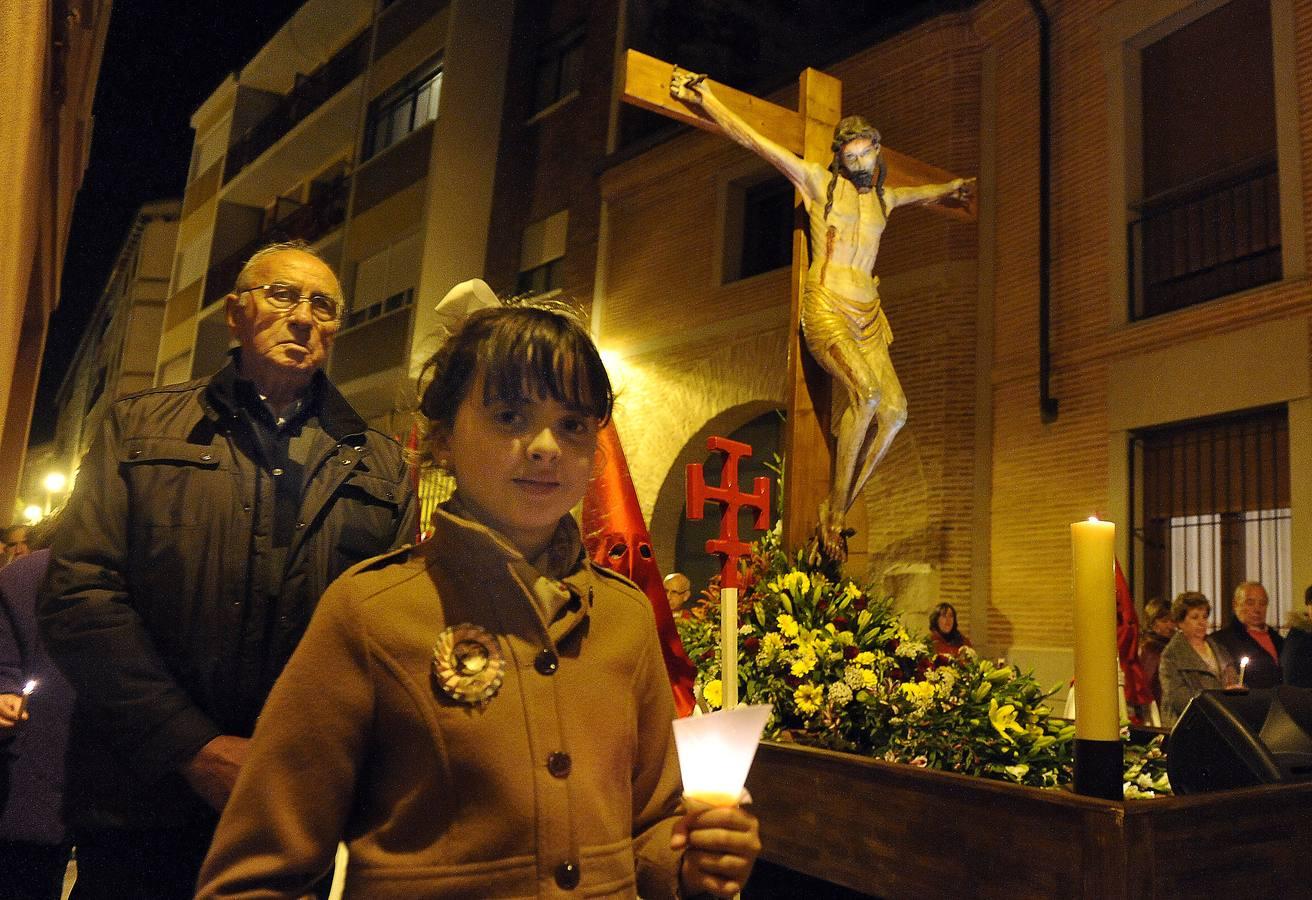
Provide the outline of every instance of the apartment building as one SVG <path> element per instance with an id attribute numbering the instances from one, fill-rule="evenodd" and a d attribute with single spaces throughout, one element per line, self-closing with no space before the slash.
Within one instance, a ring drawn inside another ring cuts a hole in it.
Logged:
<path id="1" fill-rule="evenodd" d="M 230 342 L 221 300 L 231 289 L 242 263 L 257 247 L 272 241 L 302 239 L 313 245 L 340 273 L 349 304 L 329 367 L 331 377 L 371 423 L 402 438 L 408 430 L 414 378 L 431 347 L 431 308 L 450 286 L 483 270 L 497 141 L 512 18 L 509 0 L 476 3 L 435 0 L 309 0 L 248 64 L 225 80 L 192 116 L 195 140 L 154 377 L 159 385 L 199 377 L 220 369 Z"/>
<path id="2" fill-rule="evenodd" d="M 91 114 L 111 10 L 110 0 L 55 0 L 45 3 L 9 3 L 0 8 L 0 33 L 5 36 L 5 52 L 0 55 L 0 83 L 5 84 L 5 115 L 0 121 L 0 194 L 7 200 L 0 251 L 0 522 L 8 521 L 15 506 L 34 411 L 41 356 L 44 350 L 50 316 L 59 301 L 61 276 L 74 202 L 86 168 L 91 129 Z"/>
<path id="3" fill-rule="evenodd" d="M 144 204 L 133 218 L 105 285 L 56 396 L 54 437 L 44 455 L 32 449 L 19 494 L 28 502 L 44 497 L 44 477 L 52 471 L 65 477 L 69 491 L 79 462 L 98 432 L 109 404 L 117 397 L 153 386 L 182 201 L 171 199 Z"/>

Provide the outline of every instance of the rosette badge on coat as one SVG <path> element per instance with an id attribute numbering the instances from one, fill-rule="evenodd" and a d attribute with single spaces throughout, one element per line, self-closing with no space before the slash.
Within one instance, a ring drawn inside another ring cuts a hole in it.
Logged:
<path id="1" fill-rule="evenodd" d="M 445 695 L 456 702 L 477 706 L 485 705 L 497 692 L 504 678 L 505 662 L 495 637 L 481 626 L 466 623 L 445 628 L 433 650 L 433 667 L 439 686 Z"/>

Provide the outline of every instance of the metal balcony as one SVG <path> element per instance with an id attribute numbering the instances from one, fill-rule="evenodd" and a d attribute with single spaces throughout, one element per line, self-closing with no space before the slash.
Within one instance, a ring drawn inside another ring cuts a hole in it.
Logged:
<path id="1" fill-rule="evenodd" d="M 292 208 L 239 250 L 208 269 L 202 308 L 207 307 L 231 290 L 244 263 L 259 248 L 271 243 L 298 240 L 313 243 L 339 226 L 344 219 L 349 189 L 349 177 L 341 176 L 325 187 L 321 195 L 310 203 L 303 204 L 283 197 L 279 202 Z"/>
<path id="2" fill-rule="evenodd" d="M 1128 224 L 1130 320 L 1144 319 L 1279 280 L 1282 276 L 1279 192 L 1275 159 L 1267 158 L 1200 182 L 1182 186 L 1143 201 L 1135 211 L 1139 216 Z"/>
<path id="3" fill-rule="evenodd" d="M 249 129 L 228 148 L 223 177 L 225 184 L 244 168 L 256 160 L 282 137 L 345 87 L 365 70 L 369 46 L 367 29 L 335 54 L 329 61 L 309 75 L 298 75 L 296 85 L 270 113 Z"/>

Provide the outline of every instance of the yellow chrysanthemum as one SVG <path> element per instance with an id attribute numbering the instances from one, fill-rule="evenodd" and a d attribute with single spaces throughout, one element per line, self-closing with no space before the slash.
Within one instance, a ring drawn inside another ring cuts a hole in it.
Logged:
<path id="1" fill-rule="evenodd" d="M 790 668 L 791 674 L 796 677 L 803 677 L 814 669 L 817 659 L 815 655 L 807 653 L 799 656 L 792 664 Z"/>
<path id="2" fill-rule="evenodd" d="M 861 594 L 861 590 L 852 582 L 848 582 L 844 590 L 844 595 L 850 600 L 855 600 L 860 598 Z"/>
<path id="3" fill-rule="evenodd" d="M 709 706 L 717 709 L 721 707 L 723 702 L 723 689 L 721 679 L 715 679 L 705 684 L 702 691 L 703 697 Z"/>
<path id="4" fill-rule="evenodd" d="M 777 620 L 777 628 L 785 637 L 794 638 L 798 635 L 798 626 L 793 617 L 787 614 L 780 614 Z"/>
<path id="5" fill-rule="evenodd" d="M 820 686 L 807 684 L 798 687 L 794 693 L 794 700 L 798 710 L 806 715 L 816 712 L 823 700 L 824 692 Z"/>
<path id="6" fill-rule="evenodd" d="M 858 654 L 855 658 L 854 662 L 858 665 L 865 666 L 869 666 L 873 664 L 876 658 L 874 653 L 869 651 L 865 651 Z"/>

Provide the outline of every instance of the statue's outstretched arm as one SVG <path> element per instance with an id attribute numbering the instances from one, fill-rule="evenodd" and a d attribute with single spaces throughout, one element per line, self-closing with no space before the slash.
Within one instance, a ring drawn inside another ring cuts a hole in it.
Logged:
<path id="1" fill-rule="evenodd" d="M 976 190 L 976 178 L 957 178 L 947 183 L 889 188 L 885 190 L 885 200 L 890 210 L 899 206 L 921 205 L 935 203 L 956 207 L 967 207 L 972 203 Z"/>
<path id="2" fill-rule="evenodd" d="M 676 67 L 671 79 L 670 92 L 673 97 L 698 108 L 719 127 L 726 136 L 760 156 L 776 168 L 810 201 L 818 196 L 819 185 L 823 183 L 824 169 L 804 160 L 769 138 L 759 133 L 737 114 L 726 106 L 712 91 L 705 75 L 689 72 Z"/>

